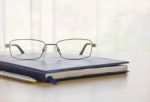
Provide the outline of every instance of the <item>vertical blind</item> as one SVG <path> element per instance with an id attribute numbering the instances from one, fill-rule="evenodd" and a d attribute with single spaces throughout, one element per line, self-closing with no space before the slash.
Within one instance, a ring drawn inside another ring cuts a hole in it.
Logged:
<path id="1" fill-rule="evenodd" d="M 10 40 L 20 38 L 30 38 L 43 40 L 50 43 L 53 43 L 61 39 L 70 38 L 87 38 L 92 40 L 92 41 L 97 43 L 97 51 L 139 51 L 150 51 L 150 11 L 149 13 L 150 5 L 150 1 L 148 0 L 88 0 L 0 0 L 0 51 L 4 51 L 4 44 L 9 42 Z"/>

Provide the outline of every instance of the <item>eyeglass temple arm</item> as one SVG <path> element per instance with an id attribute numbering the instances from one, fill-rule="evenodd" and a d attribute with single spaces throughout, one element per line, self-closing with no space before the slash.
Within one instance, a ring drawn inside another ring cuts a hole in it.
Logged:
<path id="1" fill-rule="evenodd" d="M 12 46 L 14 46 L 18 48 L 18 50 L 22 53 L 20 54 L 24 54 L 25 53 L 21 47 L 17 44 L 12 44 Z M 5 44 L 5 48 L 10 48 L 10 44 Z"/>
<path id="2" fill-rule="evenodd" d="M 83 47 L 79 54 L 80 55 L 82 55 L 83 54 L 85 49 L 87 46 L 88 45 L 90 45 L 91 43 L 86 43 Z M 92 47 L 96 47 L 96 44 L 92 44 L 92 46 Z"/>

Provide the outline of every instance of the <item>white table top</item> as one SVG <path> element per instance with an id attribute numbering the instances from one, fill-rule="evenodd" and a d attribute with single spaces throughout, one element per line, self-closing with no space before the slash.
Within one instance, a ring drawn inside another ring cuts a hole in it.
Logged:
<path id="1" fill-rule="evenodd" d="M 128 74 L 124 74 L 107 76 L 93 78 L 89 78 L 76 80 L 66 81 L 60 82 L 56 85 L 49 84 L 43 83 L 29 83 L 15 80 L 2 77 L 0 77 L 0 102 L 150 102 L 150 53 L 128 53 L 122 54 L 124 53 L 119 53 L 118 55 L 117 53 L 117 58 L 130 61 L 129 67 L 128 67 L 130 72 Z"/>

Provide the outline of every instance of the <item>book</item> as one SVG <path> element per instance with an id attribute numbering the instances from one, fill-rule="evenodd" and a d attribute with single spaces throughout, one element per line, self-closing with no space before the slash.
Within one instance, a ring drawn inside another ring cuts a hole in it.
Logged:
<path id="1" fill-rule="evenodd" d="M 2 74 L 4 76 L 12 77 L 16 76 L 19 78 L 24 77 L 24 79 L 33 79 L 33 81 L 51 82 L 51 83 L 55 84 L 59 81 L 67 80 L 84 78 L 91 77 L 99 76 L 104 75 L 108 75 L 124 73 L 128 72 L 127 64 L 129 63 L 128 61 L 124 61 L 106 58 L 94 57 L 90 57 L 85 59 L 79 60 L 68 60 L 60 58 L 58 55 L 54 54 L 46 54 L 48 55 L 44 58 L 43 58 L 36 60 L 20 60 L 13 58 L 9 55 L 5 55 L 1 54 L 0 57 L 0 74 Z"/>

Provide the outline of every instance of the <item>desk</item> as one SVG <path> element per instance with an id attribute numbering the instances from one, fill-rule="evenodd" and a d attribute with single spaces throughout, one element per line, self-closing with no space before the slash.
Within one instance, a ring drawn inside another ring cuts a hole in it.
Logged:
<path id="1" fill-rule="evenodd" d="M 57 85 L 48 84 L 44 83 L 35 83 L 37 84 L 23 82 L 10 79 L 1 77 L 0 80 L 0 102 L 150 102 L 150 53 L 128 53 L 122 54 L 124 53 L 119 53 L 117 56 L 118 58 L 128 60 L 130 61 L 129 67 L 128 67 L 130 71 L 128 74 L 124 74 L 107 76 L 91 78 L 75 80 L 59 82 Z"/>

